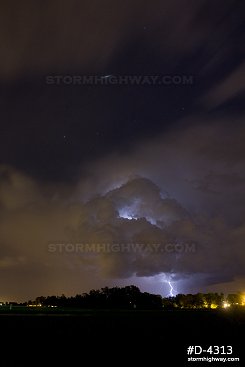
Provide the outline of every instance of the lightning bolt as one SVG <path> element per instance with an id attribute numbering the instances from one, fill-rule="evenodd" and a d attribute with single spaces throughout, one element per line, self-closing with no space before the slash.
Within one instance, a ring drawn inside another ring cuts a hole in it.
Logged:
<path id="1" fill-rule="evenodd" d="M 173 283 L 175 284 L 176 283 L 172 281 L 172 276 L 174 275 L 168 275 L 163 273 L 161 277 L 161 279 L 163 282 L 168 284 L 169 288 L 169 292 L 168 297 L 176 297 L 174 296 L 178 293 L 176 289 L 174 288 Z"/>
<path id="2" fill-rule="evenodd" d="M 174 289 L 170 281 L 166 282 L 169 284 L 170 290 L 169 296 L 172 297 L 174 297 L 174 293 L 173 295 Z"/>

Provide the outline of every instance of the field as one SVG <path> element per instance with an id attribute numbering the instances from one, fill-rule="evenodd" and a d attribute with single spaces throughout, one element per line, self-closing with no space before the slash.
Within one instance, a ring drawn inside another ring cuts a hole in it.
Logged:
<path id="1" fill-rule="evenodd" d="M 206 348 L 211 345 L 231 345 L 233 349 L 233 356 L 242 358 L 244 339 L 245 315 L 244 310 L 176 311 L 144 311 L 134 310 L 130 311 L 100 310 L 85 310 L 53 309 L 13 307 L 12 310 L 1 308 L 0 313 L 1 341 L 1 367 L 44 366 L 57 365 L 77 366 L 98 364 L 115 365 L 138 365 L 143 363 L 150 366 L 158 364 L 162 365 L 195 366 L 202 362 L 187 362 L 187 354 L 186 350 L 189 345 L 199 345 Z M 238 365 L 235 361 L 232 366 Z"/>

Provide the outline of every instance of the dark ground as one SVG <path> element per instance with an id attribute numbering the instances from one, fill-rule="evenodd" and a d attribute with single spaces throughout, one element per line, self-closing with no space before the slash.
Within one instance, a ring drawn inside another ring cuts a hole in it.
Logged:
<path id="1" fill-rule="evenodd" d="M 156 366 L 197 366 L 212 365 L 212 363 L 196 362 L 187 362 L 187 346 L 192 345 L 199 345 L 206 348 L 210 345 L 233 345 L 233 357 L 240 357 L 240 364 L 233 362 L 220 363 L 216 365 L 244 365 L 243 353 L 244 345 L 245 310 L 177 311 L 139 311 L 83 310 L 79 312 L 69 311 L 50 310 L 49 313 L 43 313 L 43 310 L 24 312 L 13 308 L 9 313 L 0 312 L 1 346 L 0 367 L 45 366 L 70 366 L 107 365 L 137 366 L 141 365 Z"/>

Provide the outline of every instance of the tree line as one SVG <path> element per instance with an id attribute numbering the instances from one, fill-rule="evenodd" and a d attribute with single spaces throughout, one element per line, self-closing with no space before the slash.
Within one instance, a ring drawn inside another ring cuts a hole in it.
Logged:
<path id="1" fill-rule="evenodd" d="M 132 286 L 110 288 L 106 287 L 99 290 L 92 290 L 88 293 L 78 294 L 76 296 L 66 297 L 65 295 L 57 296 L 37 297 L 34 301 L 30 301 L 26 304 L 32 305 L 64 307 L 85 308 L 92 308 L 103 309 L 107 308 L 124 309 L 162 309 L 162 298 L 160 295 L 156 295 L 145 292 L 142 293 L 138 287 L 131 285 Z"/>
<path id="2" fill-rule="evenodd" d="M 76 296 L 66 297 L 64 294 L 60 296 L 42 296 L 38 297 L 33 301 L 26 302 L 26 305 L 31 306 L 62 307 L 93 309 L 156 309 L 205 309 L 227 307 L 241 306 L 245 305 L 245 296 L 240 293 L 229 294 L 226 296 L 222 293 L 208 293 L 186 294 L 178 294 L 173 297 L 163 297 L 160 295 L 151 294 L 146 292 L 141 292 L 137 286 L 132 285 L 124 287 L 105 287 L 98 290 L 92 290 L 88 293 L 78 294 Z"/>

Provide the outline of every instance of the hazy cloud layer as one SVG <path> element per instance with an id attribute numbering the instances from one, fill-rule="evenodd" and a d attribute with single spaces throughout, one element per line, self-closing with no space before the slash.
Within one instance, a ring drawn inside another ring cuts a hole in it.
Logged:
<path id="1" fill-rule="evenodd" d="M 242 12 L 242 5 L 235 1 L 222 1 L 216 6 L 211 6 L 205 1 L 185 1 L 174 0 L 164 2 L 157 0 L 149 2 L 144 2 L 137 0 L 116 1 L 111 0 L 103 1 L 80 1 L 74 0 L 61 3 L 56 0 L 49 2 L 38 1 L 34 4 L 27 0 L 20 3 L 1 3 L 1 28 L 0 28 L 2 52 L 6 57 L 1 58 L 0 67 L 2 78 L 18 76 L 24 73 L 44 73 L 49 72 L 58 73 L 65 70 L 71 71 L 76 70 L 103 70 L 113 58 L 120 54 L 125 45 L 131 41 L 139 43 L 149 43 L 149 47 L 153 53 L 162 53 L 169 59 L 187 52 L 198 51 L 203 42 L 209 57 L 209 62 L 215 58 L 216 53 L 221 51 L 230 52 L 238 49 L 239 45 L 224 44 L 224 36 L 228 42 L 240 25 L 239 8 Z M 151 35 L 144 35 L 142 31 L 143 27 L 150 27 Z"/>

